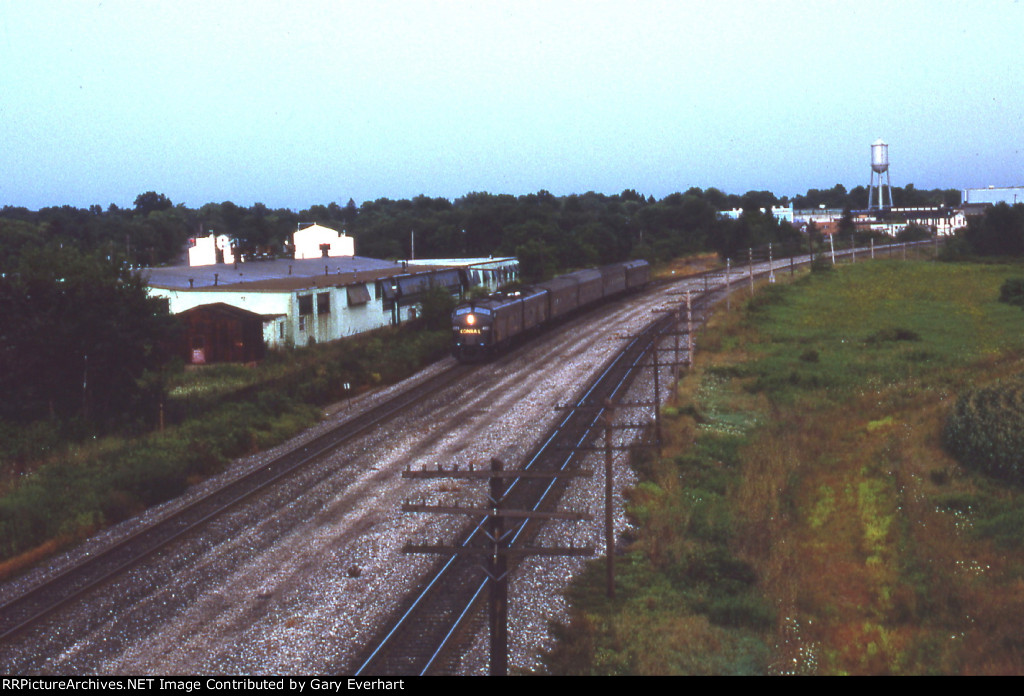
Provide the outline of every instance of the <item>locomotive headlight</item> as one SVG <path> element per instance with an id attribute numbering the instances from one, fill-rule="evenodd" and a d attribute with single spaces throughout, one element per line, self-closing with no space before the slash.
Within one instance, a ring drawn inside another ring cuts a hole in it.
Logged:
<path id="1" fill-rule="evenodd" d="M 474 314 L 469 314 L 466 319 L 466 323 L 471 326 L 475 325 L 476 323 L 476 318 Z"/>

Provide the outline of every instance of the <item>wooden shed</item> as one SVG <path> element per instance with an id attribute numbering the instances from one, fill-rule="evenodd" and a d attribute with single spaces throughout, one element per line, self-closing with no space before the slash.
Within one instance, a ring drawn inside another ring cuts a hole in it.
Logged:
<path id="1" fill-rule="evenodd" d="M 263 359 L 265 352 L 263 333 L 264 318 L 260 315 L 225 303 L 201 305 L 182 312 L 178 315 L 186 329 L 181 349 L 182 356 L 189 364 L 204 364 L 220 362 L 255 362 Z"/>

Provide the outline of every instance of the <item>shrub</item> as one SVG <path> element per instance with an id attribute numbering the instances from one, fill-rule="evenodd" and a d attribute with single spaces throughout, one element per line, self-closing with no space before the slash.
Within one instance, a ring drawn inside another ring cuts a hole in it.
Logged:
<path id="1" fill-rule="evenodd" d="M 811 263 L 810 268 L 812 273 L 827 273 L 834 270 L 834 265 L 830 256 L 823 253 L 820 253 Z"/>
<path id="2" fill-rule="evenodd" d="M 1001 287 L 999 301 L 1016 306 L 1024 306 L 1024 278 L 1010 278 L 1005 281 Z"/>
<path id="3" fill-rule="evenodd" d="M 870 345 L 875 345 L 887 342 L 912 341 L 921 341 L 919 333 L 909 329 L 896 327 L 897 328 L 886 328 L 876 331 L 867 338 L 865 342 Z"/>
<path id="4" fill-rule="evenodd" d="M 760 631 L 767 631 L 775 624 L 776 618 L 775 610 L 762 598 L 751 594 L 715 598 L 710 603 L 707 610 L 709 620 L 716 625 L 738 628 L 745 627 Z"/>
<path id="5" fill-rule="evenodd" d="M 969 392 L 959 399 L 947 421 L 944 438 L 948 450 L 964 465 L 1004 479 L 1016 481 L 1024 480 L 1024 379 L 1019 378 Z"/>
<path id="6" fill-rule="evenodd" d="M 814 349 L 808 349 L 802 353 L 799 357 L 800 361 L 811 363 L 815 363 L 819 362 L 820 356 L 818 351 Z"/>

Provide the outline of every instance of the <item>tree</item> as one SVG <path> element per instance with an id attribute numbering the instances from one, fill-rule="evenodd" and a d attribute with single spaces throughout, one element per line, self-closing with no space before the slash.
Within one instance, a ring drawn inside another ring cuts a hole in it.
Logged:
<path id="1" fill-rule="evenodd" d="M 988 209 L 982 218 L 971 218 L 964 234 L 964 238 L 974 253 L 982 255 L 997 256 L 1024 256 L 1024 204 L 1017 203 L 1012 207 L 1005 203 L 1000 203 Z"/>
<path id="2" fill-rule="evenodd" d="M 20 423 L 46 417 L 110 425 L 126 417 L 136 417 L 147 398 L 143 377 L 148 372 L 157 372 L 169 360 L 176 322 L 169 316 L 165 302 L 148 297 L 142 279 L 119 264 L 56 245 L 25 250 L 15 269 L 0 276 L 0 394 L 0 418 Z"/>
<path id="3" fill-rule="evenodd" d="M 174 204 L 164 195 L 151 191 L 138 195 L 134 202 L 135 212 L 142 217 L 146 217 L 152 212 L 166 210 L 172 208 Z"/>
<path id="4" fill-rule="evenodd" d="M 452 310 L 456 307 L 456 302 L 451 293 L 442 285 L 433 285 L 422 293 L 420 304 L 420 315 L 424 325 L 429 330 L 441 330 L 450 328 Z"/>
<path id="5" fill-rule="evenodd" d="M 516 247 L 515 254 L 519 261 L 520 267 L 520 275 L 523 281 L 529 283 L 539 282 L 551 278 L 554 274 L 555 266 L 553 250 L 542 242 L 536 239 L 531 239 Z"/>

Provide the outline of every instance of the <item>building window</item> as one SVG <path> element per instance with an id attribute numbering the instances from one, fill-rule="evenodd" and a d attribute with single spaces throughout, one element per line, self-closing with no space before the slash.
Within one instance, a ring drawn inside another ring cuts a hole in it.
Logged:
<path id="1" fill-rule="evenodd" d="M 299 296 L 298 299 L 299 315 L 311 315 L 313 312 L 313 295 L 308 295 L 306 296 Z"/>
<path id="2" fill-rule="evenodd" d="M 330 315 L 330 293 L 322 293 L 317 296 L 317 315 Z"/>
<path id="3" fill-rule="evenodd" d="M 300 332 L 304 332 L 306 329 L 306 320 L 304 315 L 300 315 L 299 320 L 299 327 L 298 327 Z"/>

